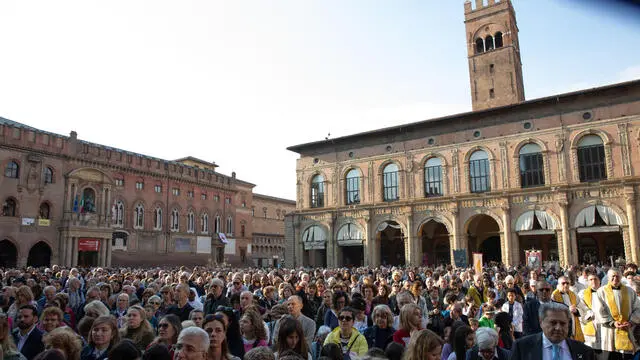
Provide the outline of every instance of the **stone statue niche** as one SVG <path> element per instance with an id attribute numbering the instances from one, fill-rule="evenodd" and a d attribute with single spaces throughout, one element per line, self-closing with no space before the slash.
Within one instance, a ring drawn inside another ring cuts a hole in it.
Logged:
<path id="1" fill-rule="evenodd" d="M 95 198 L 96 200 L 95 192 L 93 189 L 89 188 L 85 188 L 83 192 L 83 196 L 81 206 L 81 212 L 84 213 L 95 213 L 96 211 Z"/>

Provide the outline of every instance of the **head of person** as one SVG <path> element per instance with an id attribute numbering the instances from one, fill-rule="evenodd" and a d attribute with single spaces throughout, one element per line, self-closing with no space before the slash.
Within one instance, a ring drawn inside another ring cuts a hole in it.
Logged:
<path id="1" fill-rule="evenodd" d="M 53 306 L 49 306 L 43 310 L 41 317 L 42 325 L 43 330 L 48 333 L 59 327 L 63 326 L 63 320 L 64 314 L 60 308 Z"/>
<path id="2" fill-rule="evenodd" d="M 451 319 L 455 320 L 453 321 L 460 319 L 461 315 L 463 315 L 463 308 L 462 304 L 458 303 L 454 303 L 454 304 L 451 309 L 450 314 Z"/>
<path id="3" fill-rule="evenodd" d="M 411 339 L 407 347 L 406 360 L 435 360 L 440 359 L 443 344 L 443 340 L 437 334 L 430 330 L 421 330 L 411 336 Z"/>
<path id="4" fill-rule="evenodd" d="M 287 307 L 288 313 L 292 316 L 297 318 L 301 313 L 303 307 L 303 303 L 302 299 L 298 296 L 297 295 L 293 295 L 288 298 L 287 303 Z"/>
<path id="5" fill-rule="evenodd" d="M 189 294 L 190 290 L 188 285 L 183 283 L 176 285 L 174 292 L 174 299 L 176 303 L 182 306 L 188 302 L 189 300 Z"/>
<path id="6" fill-rule="evenodd" d="M 48 285 L 50 286 L 46 286 L 43 291 L 44 297 L 45 295 L 46 302 L 50 302 L 54 300 L 56 292 L 56 290 L 55 286 L 54 286 Z"/>
<path id="7" fill-rule="evenodd" d="M 462 326 L 457 327 L 453 336 L 453 347 L 456 354 L 456 358 L 465 359 L 465 355 L 467 351 L 473 347 L 475 343 L 475 334 L 471 327 L 464 325 L 460 325 Z"/>
<path id="8" fill-rule="evenodd" d="M 190 312 L 189 316 L 189 320 L 192 320 L 195 324 L 198 327 L 202 328 L 202 326 L 204 318 L 204 312 L 199 309 L 195 309 Z"/>
<path id="9" fill-rule="evenodd" d="M 256 347 L 247 352 L 244 356 L 243 360 L 275 360 L 275 355 L 273 351 L 268 347 L 264 346 L 259 346 L 261 347 Z"/>
<path id="10" fill-rule="evenodd" d="M 34 297 L 33 293 L 30 287 L 23 285 L 24 286 L 20 286 L 16 292 L 16 300 L 18 305 L 25 305 L 30 303 L 33 301 Z"/>
<path id="11" fill-rule="evenodd" d="M 38 312 L 34 305 L 21 305 L 18 311 L 17 320 L 17 325 L 20 330 L 25 331 L 30 330 L 38 321 Z"/>
<path id="12" fill-rule="evenodd" d="M 507 298 L 508 302 L 512 304 L 515 302 L 516 298 L 516 292 L 514 288 L 510 287 L 507 291 Z"/>
<path id="13" fill-rule="evenodd" d="M 99 301 L 100 299 L 100 289 L 97 287 L 92 287 L 87 290 L 86 297 L 86 303 L 88 303 L 97 300 Z"/>
<path id="14" fill-rule="evenodd" d="M 251 310 L 247 310 L 242 316 L 240 320 L 240 328 L 241 332 L 245 337 L 250 339 L 265 340 L 267 339 L 267 336 L 263 321 L 260 315 L 257 311 Z"/>
<path id="15" fill-rule="evenodd" d="M 215 278 L 211 280 L 210 291 L 214 296 L 216 298 L 220 297 L 222 294 L 224 286 L 224 283 L 219 278 Z"/>
<path id="16" fill-rule="evenodd" d="M 475 287 L 481 288 L 483 285 L 483 278 L 481 274 L 477 274 L 475 275 L 474 276 L 474 283 L 473 281 Z"/>
<path id="17" fill-rule="evenodd" d="M 226 320 L 224 316 L 220 314 L 210 314 L 205 316 L 203 323 L 203 327 L 204 331 L 208 334 L 209 342 L 209 347 L 215 349 L 221 348 L 222 354 L 228 354 L 228 347 L 226 339 L 227 324 Z"/>
<path id="18" fill-rule="evenodd" d="M 154 313 L 158 311 L 158 310 L 162 304 L 162 300 L 159 296 L 155 295 L 149 297 L 146 304 L 152 306 L 154 309 Z"/>
<path id="19" fill-rule="evenodd" d="M 414 302 L 414 298 L 412 294 L 407 291 L 403 291 L 396 295 L 397 308 L 402 309 L 405 305 L 410 304 Z"/>
<path id="20" fill-rule="evenodd" d="M 569 332 L 570 318 L 571 320 L 570 310 L 565 304 L 553 302 L 549 302 L 547 303 L 541 303 L 539 310 L 539 315 L 540 325 L 544 334 L 552 343 L 556 344 L 567 338 Z"/>
<path id="21" fill-rule="evenodd" d="M 176 344 L 178 335 L 182 329 L 182 325 L 179 317 L 173 314 L 169 314 L 162 317 L 158 323 L 158 336 L 166 343 L 170 345 Z"/>
<path id="22" fill-rule="evenodd" d="M 240 306 L 243 310 L 244 309 L 252 305 L 253 305 L 253 294 L 249 291 L 242 291 L 240 295 Z"/>
<path id="23" fill-rule="evenodd" d="M 136 329 L 140 327 L 143 323 L 147 322 L 146 317 L 146 312 L 140 305 L 135 305 L 130 307 L 127 311 L 126 318 L 127 316 L 126 323 L 127 328 L 132 329 Z"/>
<path id="24" fill-rule="evenodd" d="M 321 350 L 320 355 L 331 359 L 343 359 L 343 353 L 341 347 L 337 344 L 333 343 L 329 343 L 325 345 L 321 348 Z"/>
<path id="25" fill-rule="evenodd" d="M 170 285 L 166 285 L 162 287 L 160 291 L 163 303 L 167 306 L 172 305 L 174 300 L 173 297 L 173 292 Z"/>
<path id="26" fill-rule="evenodd" d="M 83 344 L 79 336 L 74 331 L 67 327 L 62 328 L 57 328 L 43 336 L 43 342 L 46 349 L 58 349 L 64 353 L 66 359 L 79 359 Z"/>
<path id="27" fill-rule="evenodd" d="M 358 310 L 355 309 L 349 306 L 344 308 L 338 313 L 338 317 L 340 330 L 342 336 L 346 337 L 350 336 L 354 328 L 353 326 L 355 321 Z"/>
<path id="28" fill-rule="evenodd" d="M 393 325 L 393 314 L 388 305 L 381 304 L 383 305 L 378 305 L 372 310 L 372 315 L 374 326 L 377 326 L 379 328 L 391 328 Z"/>
<path id="29" fill-rule="evenodd" d="M 478 346 L 478 352 L 482 359 L 487 360 L 491 360 L 494 358 L 499 337 L 497 331 L 491 328 L 483 327 L 478 329 L 475 333 L 477 346 Z"/>
<path id="30" fill-rule="evenodd" d="M 299 354 L 308 354 L 308 348 L 305 339 L 301 323 L 297 320 L 289 316 L 281 318 L 280 323 L 279 331 L 277 335 L 277 345 L 278 353 L 281 353 L 286 350 L 293 350 Z"/>
<path id="31" fill-rule="evenodd" d="M 621 272 L 618 270 L 613 268 L 608 270 L 607 275 L 610 284 L 615 287 L 619 286 L 621 282 L 622 278 Z"/>
<path id="32" fill-rule="evenodd" d="M 126 310 L 129 306 L 129 295 L 125 293 L 120 293 L 117 298 L 117 306 L 118 310 L 122 311 Z"/>
<path id="33" fill-rule="evenodd" d="M 108 354 L 108 360 L 115 360 L 128 359 L 135 360 L 140 359 L 142 355 L 140 351 L 136 346 L 134 342 L 128 339 L 123 339 L 112 347 Z"/>
<path id="34" fill-rule="evenodd" d="M 564 293 L 568 292 L 570 289 L 570 282 L 569 278 L 565 276 L 562 276 L 558 278 L 558 284 L 557 286 L 558 290 Z"/>
<path id="35" fill-rule="evenodd" d="M 100 316 L 94 320 L 88 337 L 88 344 L 96 348 L 103 349 L 112 347 L 121 340 L 118 332 L 116 320 L 112 316 L 106 315 L 108 316 Z"/>
<path id="36" fill-rule="evenodd" d="M 171 355 L 170 350 L 167 346 L 161 343 L 156 343 L 152 345 L 147 349 L 146 349 L 142 357 L 142 360 L 173 360 Z"/>
<path id="37" fill-rule="evenodd" d="M 549 302 L 551 298 L 552 288 L 550 284 L 546 281 L 542 280 L 543 281 L 538 281 L 536 285 L 536 291 L 539 301 L 544 302 Z"/>
<path id="38" fill-rule="evenodd" d="M 110 314 L 110 312 L 108 308 L 102 302 L 98 300 L 98 301 L 94 300 L 94 301 L 89 302 L 85 305 L 84 309 L 85 313 L 85 316 L 96 318 L 100 316 L 105 316 Z"/>
<path id="39" fill-rule="evenodd" d="M 332 303 L 333 309 L 337 312 L 339 312 L 344 307 L 349 305 L 349 301 L 348 297 L 346 293 L 341 291 L 335 291 L 333 295 Z"/>
<path id="40" fill-rule="evenodd" d="M 390 342 L 387 346 L 385 350 L 385 356 L 390 360 L 402 360 L 404 355 L 405 350 L 404 346 L 398 343 L 394 342 Z"/>
<path id="41" fill-rule="evenodd" d="M 600 279 L 595 273 L 591 273 L 589 272 L 587 276 L 587 282 L 589 286 L 591 289 L 595 289 L 597 290 L 600 286 Z"/>

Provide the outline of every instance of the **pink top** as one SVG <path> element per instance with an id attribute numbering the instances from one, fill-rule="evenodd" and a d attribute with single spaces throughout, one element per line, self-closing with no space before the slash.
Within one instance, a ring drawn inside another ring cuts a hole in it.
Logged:
<path id="1" fill-rule="evenodd" d="M 254 348 L 255 347 L 268 346 L 268 343 L 265 341 L 267 340 L 260 340 L 254 347 L 255 341 L 256 340 L 247 340 L 243 338 L 244 347 L 245 353 Z"/>

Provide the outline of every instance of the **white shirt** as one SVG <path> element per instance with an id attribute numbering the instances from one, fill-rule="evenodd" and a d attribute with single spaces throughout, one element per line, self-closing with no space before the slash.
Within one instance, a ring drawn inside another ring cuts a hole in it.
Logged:
<path id="1" fill-rule="evenodd" d="M 542 346 L 543 344 L 542 355 L 543 355 L 542 360 L 553 360 L 553 352 L 552 345 L 553 345 L 549 339 L 547 339 L 543 332 L 542 337 Z M 572 360 L 571 354 L 567 343 L 564 339 L 560 344 L 560 360 Z"/>

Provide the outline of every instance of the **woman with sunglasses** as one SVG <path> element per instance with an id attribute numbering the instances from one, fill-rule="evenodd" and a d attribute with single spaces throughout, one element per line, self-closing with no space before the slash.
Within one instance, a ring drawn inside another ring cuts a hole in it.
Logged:
<path id="1" fill-rule="evenodd" d="M 281 318 L 275 346 L 275 356 L 278 360 L 278 354 L 282 354 L 288 350 L 294 352 L 303 358 L 310 360 L 312 360 L 312 356 L 305 340 L 304 334 L 301 323 L 288 315 Z"/>
<path id="2" fill-rule="evenodd" d="M 144 351 L 154 339 L 153 329 L 150 324 L 146 319 L 146 313 L 144 309 L 138 305 L 134 305 L 129 308 L 126 316 L 127 318 L 125 326 L 120 330 L 120 334 L 123 339 L 128 339 L 132 340 L 140 351 Z"/>
<path id="3" fill-rule="evenodd" d="M 340 345 L 345 359 L 351 359 L 363 356 L 368 352 L 368 346 L 366 338 L 353 327 L 357 310 L 350 307 L 346 307 L 341 309 L 338 316 L 339 326 L 330 333 L 325 340 L 324 345 L 331 343 Z"/>
<path id="4" fill-rule="evenodd" d="M 171 349 L 173 345 L 177 343 L 178 336 L 182 330 L 182 325 L 180 321 L 180 318 L 172 314 L 168 314 L 161 318 L 158 324 L 158 335 L 151 343 L 147 348 L 148 349 L 152 346 L 158 344 L 162 344 L 166 346 Z M 173 350 L 171 350 L 171 355 L 173 359 Z"/>
<path id="5" fill-rule="evenodd" d="M 245 353 L 240 330 L 238 318 L 233 308 L 220 306 L 217 310 L 216 315 L 220 315 L 225 322 L 226 336 L 227 341 L 229 350 L 231 354 L 240 358 L 243 358 Z"/>
<path id="6" fill-rule="evenodd" d="M 203 328 L 210 336 L 210 344 L 207 353 L 207 360 L 240 360 L 240 358 L 229 353 L 227 341 L 227 320 L 224 314 L 216 314 L 214 315 L 210 314 L 205 317 L 203 324 Z"/>
<path id="7" fill-rule="evenodd" d="M 118 332 L 116 320 L 111 316 L 100 316 L 94 320 L 88 338 L 88 344 L 83 349 L 81 353 L 81 360 L 102 360 L 106 359 L 110 349 L 121 340 Z"/>

